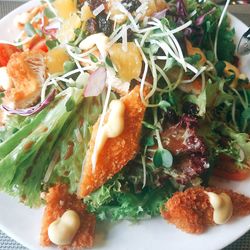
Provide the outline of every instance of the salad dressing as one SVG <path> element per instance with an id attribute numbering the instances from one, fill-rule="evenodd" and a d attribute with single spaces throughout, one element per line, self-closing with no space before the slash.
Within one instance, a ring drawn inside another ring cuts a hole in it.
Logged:
<path id="1" fill-rule="evenodd" d="M 113 100 L 110 104 L 110 112 L 109 114 L 107 123 L 101 128 L 100 132 L 99 137 L 96 138 L 96 144 L 92 157 L 92 165 L 95 166 L 97 162 L 98 157 L 108 138 L 114 138 L 118 136 L 123 132 L 124 128 L 124 117 L 125 107 L 124 103 L 120 100 Z"/>
<path id="2" fill-rule="evenodd" d="M 213 192 L 206 192 L 207 196 L 208 194 L 210 204 L 211 204 L 214 209 L 213 215 L 213 219 L 216 224 L 224 224 L 231 218 L 233 211 L 233 205 L 230 196 L 229 196 L 225 193 L 217 194 Z"/>
<path id="3" fill-rule="evenodd" d="M 61 246 L 71 244 L 72 241 L 79 229 L 81 224 L 79 215 L 73 210 L 68 210 L 59 218 L 50 224 L 48 230 L 48 234 L 50 241 L 59 246 Z"/>

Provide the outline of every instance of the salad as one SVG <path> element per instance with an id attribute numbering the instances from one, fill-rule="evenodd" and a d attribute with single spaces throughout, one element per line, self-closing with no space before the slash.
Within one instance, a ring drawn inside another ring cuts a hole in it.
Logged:
<path id="1" fill-rule="evenodd" d="M 13 42 L 0 40 L 0 190 L 18 198 L 29 207 L 45 206 L 41 230 L 40 244 L 44 246 L 57 245 L 65 249 L 93 246 L 96 221 L 141 220 L 160 216 L 187 233 L 203 233 L 208 226 L 225 223 L 233 216 L 250 215 L 250 198 L 232 191 L 211 186 L 210 179 L 215 176 L 229 180 L 240 181 L 248 178 L 250 171 L 250 82 L 246 75 L 239 70 L 240 61 L 235 53 L 234 32 L 226 12 L 229 0 L 223 9 L 209 1 L 181 0 L 42 0 L 39 6 L 17 16 L 14 21 L 20 31 L 20 36 Z"/>

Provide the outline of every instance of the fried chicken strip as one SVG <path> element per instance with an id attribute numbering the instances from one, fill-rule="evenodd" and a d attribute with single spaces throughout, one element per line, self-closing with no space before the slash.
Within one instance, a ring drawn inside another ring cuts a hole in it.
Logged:
<path id="1" fill-rule="evenodd" d="M 78 199 L 75 194 L 68 194 L 68 186 L 64 184 L 58 184 L 51 188 L 46 196 L 47 205 L 45 209 L 42 222 L 42 226 L 40 238 L 40 244 L 43 246 L 48 246 L 53 245 L 49 238 L 48 233 L 48 229 L 50 224 L 60 217 L 68 210 L 74 210 L 79 215 L 81 223 L 80 227 L 77 233 L 73 239 L 73 241 L 70 246 L 64 246 L 63 249 L 89 248 L 93 246 L 96 220 L 94 215 L 90 214 L 86 211 L 86 207 L 81 200 Z"/>
<path id="2" fill-rule="evenodd" d="M 129 161 L 135 157 L 139 149 L 139 142 L 141 133 L 142 123 L 146 107 L 142 103 L 139 92 L 139 86 L 136 86 L 132 91 L 121 99 L 125 105 L 124 124 L 124 129 L 122 133 L 118 136 L 114 138 L 108 138 L 103 148 L 98 157 L 94 174 L 92 168 L 92 163 L 91 158 L 93 153 L 98 127 L 99 119 L 94 126 L 85 163 L 83 167 L 83 173 L 78 192 L 79 196 L 82 197 L 86 196 L 101 186 L 112 177 L 122 169 Z"/>
<path id="3" fill-rule="evenodd" d="M 218 188 L 206 188 L 198 187 L 196 188 L 190 188 L 182 192 L 176 192 L 171 199 L 166 202 L 164 207 L 161 212 L 162 216 L 170 223 L 175 224 L 177 228 L 189 233 L 199 234 L 205 231 L 209 225 L 210 226 L 215 225 L 213 218 L 213 212 L 214 210 L 209 201 L 208 195 L 204 191 L 217 193 L 215 194 L 225 193 L 230 196 L 233 204 L 233 216 L 245 216 L 250 214 L 250 198 L 238 193 L 229 190 Z"/>

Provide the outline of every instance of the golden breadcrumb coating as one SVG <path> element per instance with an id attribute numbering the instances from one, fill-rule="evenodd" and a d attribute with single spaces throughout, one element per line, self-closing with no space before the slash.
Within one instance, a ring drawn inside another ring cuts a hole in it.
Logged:
<path id="1" fill-rule="evenodd" d="M 93 153 L 97 131 L 98 130 L 99 120 L 96 123 L 93 128 L 91 139 L 89 145 L 89 149 L 86 158 L 85 164 L 83 167 L 83 171 L 82 178 L 79 189 L 78 193 L 81 198 L 89 194 L 101 186 L 112 177 L 122 169 L 129 161 L 135 157 L 139 149 L 139 142 L 141 133 L 142 123 L 146 107 L 142 103 L 139 92 L 139 86 L 136 86 L 130 93 L 121 98 L 121 102 L 122 100 L 125 105 L 124 124 L 124 129 L 122 133 L 117 137 L 113 138 L 108 138 L 103 148 L 98 157 L 95 170 L 93 174 L 92 167 L 92 163 L 91 158 Z M 108 113 L 106 117 L 107 120 Z"/>
<path id="2" fill-rule="evenodd" d="M 63 215 L 65 211 L 69 210 L 73 210 L 78 213 L 81 221 L 81 225 L 70 246 L 65 246 L 61 248 L 66 249 L 79 249 L 93 247 L 95 228 L 96 220 L 94 215 L 90 214 L 86 211 L 86 207 L 81 200 L 79 200 L 75 194 L 68 194 L 68 186 L 64 184 L 58 184 L 50 188 L 46 196 L 46 200 L 47 204 L 44 213 L 42 223 L 41 233 L 40 238 L 40 244 L 43 246 L 50 246 L 52 243 L 49 238 L 48 233 L 48 228 L 51 223 Z"/>
<path id="3" fill-rule="evenodd" d="M 165 203 L 164 207 L 161 212 L 162 216 L 169 222 L 176 225 L 176 227 L 186 232 L 191 233 L 198 234 L 204 232 L 208 226 L 215 225 L 213 218 L 213 209 L 209 201 L 208 195 L 203 191 L 214 192 L 218 194 L 223 192 L 229 195 L 232 201 L 233 205 L 233 216 L 244 216 L 250 214 L 250 198 L 238 193 L 229 190 L 218 188 L 206 188 L 199 187 L 195 188 L 190 188 L 182 192 L 177 192 Z"/>

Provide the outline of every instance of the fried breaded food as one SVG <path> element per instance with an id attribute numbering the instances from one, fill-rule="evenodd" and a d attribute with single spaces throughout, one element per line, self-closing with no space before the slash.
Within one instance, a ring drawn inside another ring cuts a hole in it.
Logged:
<path id="1" fill-rule="evenodd" d="M 118 136 L 114 138 L 108 138 L 105 144 L 98 157 L 94 174 L 92 168 L 92 163 L 91 158 L 93 153 L 97 131 L 98 129 L 99 119 L 94 126 L 85 163 L 83 167 L 83 171 L 82 178 L 79 188 L 78 193 L 80 197 L 84 197 L 104 184 L 108 180 L 121 170 L 128 162 L 135 157 L 139 149 L 139 142 L 141 133 L 142 123 L 146 107 L 142 103 L 139 92 L 139 86 L 136 86 L 132 91 L 121 99 L 125 105 L 124 124 L 124 129 L 122 133 Z"/>
<path id="2" fill-rule="evenodd" d="M 238 193 L 229 190 L 217 188 L 206 188 L 199 187 L 195 188 L 190 188 L 182 192 L 177 192 L 166 202 L 164 207 L 161 212 L 162 216 L 169 222 L 176 225 L 176 227 L 186 232 L 191 233 L 198 234 L 204 232 L 208 226 L 215 225 L 213 218 L 213 212 L 214 210 L 209 201 L 208 195 L 203 191 L 213 192 L 219 194 L 223 192 L 230 196 L 233 204 L 233 216 L 244 216 L 250 214 L 250 198 Z"/>
<path id="3" fill-rule="evenodd" d="M 12 87 L 8 89 L 5 93 L 4 103 L 8 106 L 16 109 L 29 107 L 35 104 L 39 99 L 43 82 L 45 78 L 46 73 L 45 54 L 42 52 L 30 51 L 13 54 L 10 59 L 7 65 L 7 71 Z"/>
<path id="4" fill-rule="evenodd" d="M 79 200 L 75 194 L 69 194 L 68 190 L 68 186 L 64 184 L 58 184 L 51 188 L 46 196 L 47 205 L 45 209 L 42 222 L 42 226 L 40 238 L 40 244 L 43 246 L 50 246 L 52 243 L 49 238 L 48 233 L 48 228 L 51 223 L 63 215 L 65 211 L 69 210 L 73 210 L 78 213 L 81 223 L 80 227 L 72 242 L 70 246 L 62 247 L 64 249 L 88 248 L 93 246 L 95 228 L 96 220 L 94 215 L 90 214 L 86 211 L 86 207 L 81 200 Z"/>

